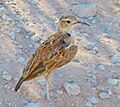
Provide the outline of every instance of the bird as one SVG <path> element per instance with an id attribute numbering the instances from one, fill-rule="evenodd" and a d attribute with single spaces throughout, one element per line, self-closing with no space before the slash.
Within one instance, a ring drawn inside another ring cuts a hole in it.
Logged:
<path id="1" fill-rule="evenodd" d="M 14 91 L 16 91 L 17 92 L 20 87 L 21 86 L 23 82 L 31 80 L 39 76 L 44 76 L 46 80 L 47 95 L 47 99 L 49 99 L 49 90 L 48 88 L 49 84 L 49 80 L 48 80 L 50 76 L 56 69 L 61 67 L 69 63 L 75 56 L 78 50 L 78 46 L 76 45 L 75 44 L 74 37 L 69 33 L 73 28 L 76 24 L 80 23 L 88 25 L 88 24 L 84 22 L 84 23 L 79 20 L 77 16 L 71 15 L 65 15 L 67 16 L 62 16 L 59 20 L 59 22 L 56 30 L 54 34 L 51 35 L 42 43 L 40 45 L 35 52 L 35 53 L 32 54 L 31 57 L 24 68 L 21 76 L 15 87 Z"/>

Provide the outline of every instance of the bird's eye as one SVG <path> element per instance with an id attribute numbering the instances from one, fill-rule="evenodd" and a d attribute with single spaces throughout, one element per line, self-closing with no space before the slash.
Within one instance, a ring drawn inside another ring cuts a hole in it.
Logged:
<path id="1" fill-rule="evenodd" d="M 67 22 L 69 25 L 71 23 L 68 19 Z"/>

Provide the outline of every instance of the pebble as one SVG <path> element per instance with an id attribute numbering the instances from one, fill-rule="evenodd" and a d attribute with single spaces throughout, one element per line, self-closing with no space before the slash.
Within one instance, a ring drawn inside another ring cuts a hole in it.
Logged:
<path id="1" fill-rule="evenodd" d="M 82 17 L 91 17 L 96 15 L 97 11 L 97 5 L 94 3 L 83 3 L 81 4 L 75 5 L 73 8 L 73 12 L 79 16 Z"/>
<path id="2" fill-rule="evenodd" d="M 120 96 L 116 97 L 119 99 L 117 100 L 120 100 Z"/>
<path id="3" fill-rule="evenodd" d="M 21 32 L 21 28 L 19 27 L 15 27 L 15 32 L 20 33 Z"/>
<path id="4" fill-rule="evenodd" d="M 31 39 L 32 41 L 37 42 L 41 40 L 39 39 L 41 39 L 39 35 L 36 34 L 32 36 Z"/>
<path id="5" fill-rule="evenodd" d="M 40 103 L 31 103 L 33 102 L 27 104 L 23 107 L 40 107 Z"/>
<path id="6" fill-rule="evenodd" d="M 98 67 L 99 70 L 104 71 L 105 71 L 105 68 L 103 64 L 99 64 Z"/>
<path id="7" fill-rule="evenodd" d="M 25 63 L 25 59 L 22 55 L 20 58 L 19 56 L 18 62 L 19 64 L 24 65 Z"/>
<path id="8" fill-rule="evenodd" d="M 3 71 L 2 76 L 5 80 L 9 81 L 13 78 L 12 77 L 7 71 Z"/>
<path id="9" fill-rule="evenodd" d="M 88 33 L 82 33 L 81 35 L 84 37 L 88 37 L 89 36 Z"/>
<path id="10" fill-rule="evenodd" d="M 109 80 L 108 78 L 108 83 L 112 84 L 113 85 L 117 85 L 119 81 L 118 79 L 114 79 L 110 78 Z"/>
<path id="11" fill-rule="evenodd" d="M 38 0 L 29 0 L 32 5 L 34 5 L 38 4 Z"/>
<path id="12" fill-rule="evenodd" d="M 90 96 L 92 97 L 89 97 L 88 101 L 89 99 L 89 103 L 90 102 L 93 104 L 97 104 L 99 102 L 99 98 L 94 96 Z"/>
<path id="13" fill-rule="evenodd" d="M 112 95 L 112 90 L 110 89 L 108 89 L 107 92 L 109 95 Z"/>
<path id="14" fill-rule="evenodd" d="M 4 13 L 8 15 L 10 13 L 8 9 L 4 7 L 1 8 L 1 9 Z"/>
<path id="15" fill-rule="evenodd" d="M 95 88 L 99 91 L 104 91 L 105 90 L 103 86 L 99 85 Z"/>
<path id="16" fill-rule="evenodd" d="M 100 100 L 101 99 L 106 99 L 110 98 L 110 95 L 109 94 L 105 92 L 103 92 L 99 93 Z"/>
<path id="17" fill-rule="evenodd" d="M 93 107 L 92 103 L 89 101 L 87 101 L 85 105 L 85 107 Z"/>
<path id="18" fill-rule="evenodd" d="M 0 66 L 0 75 L 3 73 L 4 69 L 4 68 Z"/>
<path id="19" fill-rule="evenodd" d="M 80 87 L 75 83 L 73 82 L 75 81 L 73 81 L 69 82 L 64 83 L 64 85 L 63 85 L 68 94 L 73 95 L 78 95 L 80 92 Z"/>
<path id="20" fill-rule="evenodd" d="M 105 38 L 110 38 L 111 37 L 109 33 L 103 33 L 103 36 L 107 37 Z"/>
<path id="21" fill-rule="evenodd" d="M 88 42 L 85 47 L 87 50 L 93 50 L 94 46 L 95 48 L 95 43 L 91 42 Z"/>
<path id="22" fill-rule="evenodd" d="M 46 81 L 44 77 L 42 76 L 41 75 L 40 79 L 37 80 L 37 84 L 38 83 L 43 86 L 46 84 Z"/>
<path id="23" fill-rule="evenodd" d="M 113 64 L 119 63 L 120 65 L 120 54 L 117 54 L 113 55 L 112 59 L 111 59 Z"/>
<path id="24" fill-rule="evenodd" d="M 10 34 L 10 38 L 13 40 L 17 39 L 16 38 L 16 36 L 15 32 L 12 31 Z"/>

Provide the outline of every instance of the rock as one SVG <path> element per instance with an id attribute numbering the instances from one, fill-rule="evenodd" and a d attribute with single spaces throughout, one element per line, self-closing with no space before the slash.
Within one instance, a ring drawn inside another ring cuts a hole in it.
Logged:
<path id="1" fill-rule="evenodd" d="M 47 29 L 44 25 L 44 27 L 42 27 L 41 26 L 40 31 L 44 33 L 45 31 L 46 33 Z"/>
<path id="2" fill-rule="evenodd" d="M 98 67 L 99 70 L 104 71 L 105 71 L 105 68 L 103 64 L 99 64 Z"/>
<path id="3" fill-rule="evenodd" d="M 120 96 L 116 97 L 119 99 L 117 100 L 120 100 Z"/>
<path id="4" fill-rule="evenodd" d="M 10 13 L 8 9 L 5 7 L 3 7 L 1 8 L 2 12 L 3 12 L 8 15 Z"/>
<path id="5" fill-rule="evenodd" d="M 20 33 L 22 29 L 19 27 L 15 27 L 15 32 Z"/>
<path id="6" fill-rule="evenodd" d="M 88 37 L 89 36 L 88 33 L 82 33 L 81 35 L 84 37 Z"/>
<path id="7" fill-rule="evenodd" d="M 93 107 L 92 103 L 89 101 L 87 101 L 85 105 L 85 107 Z"/>
<path id="8" fill-rule="evenodd" d="M 112 90 L 110 89 L 108 89 L 107 92 L 109 95 L 112 95 Z"/>
<path id="9" fill-rule="evenodd" d="M 108 33 L 103 33 L 103 36 L 107 38 L 110 38 L 110 34 Z"/>
<path id="10" fill-rule="evenodd" d="M 99 102 L 99 98 L 94 96 L 90 96 L 92 97 L 89 97 L 88 101 L 92 103 L 93 104 L 97 104 Z"/>
<path id="11" fill-rule="evenodd" d="M 21 58 L 20 56 L 18 60 L 19 64 L 24 65 L 25 63 L 25 59 L 22 55 Z"/>
<path id="12" fill-rule="evenodd" d="M 95 47 L 95 43 L 89 42 L 88 42 L 85 47 L 85 49 L 90 50 L 91 50 Z"/>
<path id="13" fill-rule="evenodd" d="M 14 31 L 13 30 L 10 34 L 10 38 L 13 40 L 17 39 L 16 38 L 16 35 Z"/>
<path id="14" fill-rule="evenodd" d="M 73 95 L 78 95 L 80 92 L 80 87 L 75 83 L 73 82 L 75 81 L 73 81 L 69 82 L 64 83 L 64 85 L 63 85 L 68 94 Z"/>
<path id="15" fill-rule="evenodd" d="M 0 75 L 3 73 L 4 69 L 4 68 L 0 66 Z"/>
<path id="16" fill-rule="evenodd" d="M 13 78 L 12 77 L 7 71 L 3 71 L 2 76 L 5 80 L 9 81 Z"/>
<path id="17" fill-rule="evenodd" d="M 8 58 L 4 60 L 8 63 L 11 63 L 11 59 Z"/>
<path id="18" fill-rule="evenodd" d="M 29 0 L 32 5 L 34 5 L 38 4 L 38 0 Z"/>
<path id="19" fill-rule="evenodd" d="M 37 80 L 37 84 L 38 83 L 43 86 L 46 84 L 46 81 L 44 77 L 42 76 L 41 75 L 40 79 Z"/>
<path id="20" fill-rule="evenodd" d="M 120 54 L 117 54 L 113 55 L 112 59 L 111 59 L 113 64 L 119 63 L 120 65 Z"/>
<path id="21" fill-rule="evenodd" d="M 108 78 L 108 83 L 112 84 L 113 85 L 117 85 L 119 81 L 118 79 L 114 79 L 110 78 L 109 80 Z"/>
<path id="22" fill-rule="evenodd" d="M 31 39 L 32 41 L 37 42 L 41 40 L 40 36 L 36 34 L 32 36 Z"/>
<path id="23" fill-rule="evenodd" d="M 97 12 L 97 5 L 94 3 L 82 3 L 84 4 L 75 5 L 73 8 L 73 12 L 81 17 L 88 17 L 95 16 Z"/>
<path id="24" fill-rule="evenodd" d="M 110 98 L 109 94 L 105 92 L 103 92 L 99 93 L 100 100 L 101 99 L 106 99 Z"/>
<path id="25" fill-rule="evenodd" d="M 63 93 L 63 91 L 61 90 L 57 90 L 57 93 L 60 95 L 64 94 Z"/>
<path id="26" fill-rule="evenodd" d="M 98 91 L 104 91 L 105 90 L 103 86 L 98 85 L 96 88 Z"/>
<path id="27" fill-rule="evenodd" d="M 28 103 L 23 107 L 40 107 L 40 103 L 34 103 L 30 102 L 32 103 Z"/>

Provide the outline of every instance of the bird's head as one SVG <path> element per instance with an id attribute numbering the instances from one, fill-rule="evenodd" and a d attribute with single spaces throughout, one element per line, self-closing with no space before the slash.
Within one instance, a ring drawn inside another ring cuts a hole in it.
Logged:
<path id="1" fill-rule="evenodd" d="M 58 32 L 67 33 L 73 28 L 73 26 L 79 23 L 85 24 L 87 24 L 82 22 L 77 18 L 79 17 L 69 15 L 67 16 L 62 16 L 59 21 L 58 27 L 57 31 L 58 29 Z"/>

